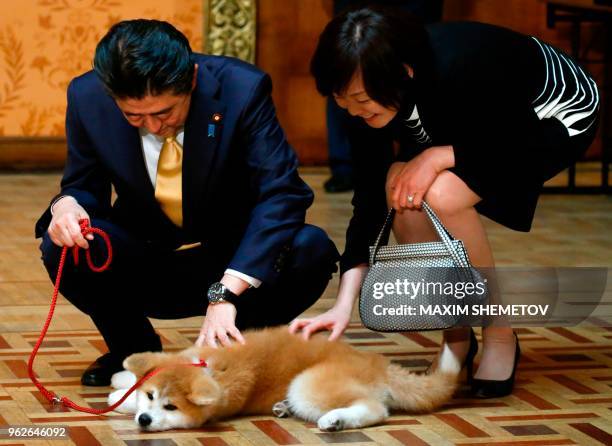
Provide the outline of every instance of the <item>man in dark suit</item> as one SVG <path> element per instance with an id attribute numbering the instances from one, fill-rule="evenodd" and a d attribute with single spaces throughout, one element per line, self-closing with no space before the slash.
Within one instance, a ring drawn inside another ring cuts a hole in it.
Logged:
<path id="1" fill-rule="evenodd" d="M 99 263 L 107 254 L 101 239 L 81 235 L 78 220 L 86 218 L 111 236 L 114 260 L 108 271 L 93 274 L 86 265 L 67 262 L 60 290 L 68 300 L 92 318 L 110 350 L 89 367 L 81 378 L 84 385 L 108 385 L 112 374 L 121 369 L 121 361 L 133 352 L 161 350 L 161 343 L 148 318 L 174 319 L 207 314 L 196 343 L 212 345 L 244 342 L 240 329 L 288 323 L 319 298 L 336 268 L 338 252 L 323 230 L 304 223 L 306 209 L 312 204 L 313 193 L 297 174 L 297 160 L 278 122 L 270 95 L 271 79 L 255 67 L 235 59 L 193 54 L 185 37 L 168 23 L 150 20 L 132 20 L 114 25 L 96 47 L 94 70 L 74 79 L 69 86 L 66 120 L 68 156 L 60 191 L 36 225 L 36 236 L 43 237 L 41 248 L 43 261 L 52 279 L 56 274 L 61 247 L 77 245 L 88 250 Z M 116 201 L 111 201 L 111 188 L 116 192 Z"/>

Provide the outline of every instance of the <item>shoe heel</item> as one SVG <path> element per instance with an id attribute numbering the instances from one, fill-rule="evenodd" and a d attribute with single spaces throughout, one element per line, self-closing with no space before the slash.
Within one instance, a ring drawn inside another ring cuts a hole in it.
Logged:
<path id="1" fill-rule="evenodd" d="M 516 333 L 514 333 L 515 341 L 515 354 L 512 372 L 509 378 L 505 380 L 496 380 L 474 379 L 472 381 L 472 392 L 475 397 L 484 399 L 501 397 L 509 395 L 513 392 L 516 371 L 521 353 L 519 342 Z"/>

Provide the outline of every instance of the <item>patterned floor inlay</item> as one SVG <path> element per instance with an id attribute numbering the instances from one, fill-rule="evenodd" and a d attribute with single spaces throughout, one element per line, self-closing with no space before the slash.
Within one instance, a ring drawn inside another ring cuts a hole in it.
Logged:
<path id="1" fill-rule="evenodd" d="M 517 374 L 517 386 L 512 396 L 493 400 L 472 400 L 464 386 L 445 407 L 437 413 L 425 415 L 394 413 L 385 424 L 366 429 L 332 433 L 321 432 L 314 424 L 292 419 L 279 419 L 272 416 L 248 417 L 226 420 L 197 429 L 142 434 L 130 416 L 113 413 L 109 416 L 89 415 L 49 404 L 28 379 L 27 361 L 47 312 L 52 288 L 39 260 L 37 242 L 32 237 L 33 221 L 57 188 L 58 174 L 22 175 L 0 175 L 0 425 L 68 426 L 69 438 L 61 440 L 0 439 L 0 445 L 98 445 L 163 446 L 177 445 L 232 446 L 255 445 L 446 445 L 477 446 L 612 445 L 612 331 L 606 315 L 594 317 L 578 327 L 523 328 L 517 329 L 523 354 Z M 532 234 L 514 233 L 486 220 L 496 258 L 501 265 L 612 266 L 612 200 L 608 197 L 588 196 L 584 197 L 544 196 L 541 200 Z M 96 408 L 104 407 L 109 388 L 87 388 L 80 385 L 79 377 L 83 369 L 106 349 L 104 343 L 90 321 L 60 297 L 53 324 L 35 362 L 36 373 L 49 389 L 80 404 Z M 355 317 L 344 337 L 345 341 L 360 349 L 378 352 L 401 365 L 422 372 L 437 352 L 441 338 L 440 332 L 400 333 L 376 333 L 366 330 Z M 308 170 L 305 179 L 314 187 L 317 198 L 307 220 L 323 226 L 342 249 L 345 225 L 350 215 L 350 194 L 326 195 L 321 191 L 326 171 Z M 167 352 L 189 347 L 198 335 L 201 317 L 175 321 L 154 321 Z M 316 314 L 331 306 L 337 285 L 337 276 L 322 298 L 307 314 Z M 604 300 L 612 303 L 609 284 Z"/>

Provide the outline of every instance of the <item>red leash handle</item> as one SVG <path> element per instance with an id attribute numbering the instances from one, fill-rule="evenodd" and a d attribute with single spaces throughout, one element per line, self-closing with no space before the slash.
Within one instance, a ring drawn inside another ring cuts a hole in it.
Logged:
<path id="1" fill-rule="evenodd" d="M 98 267 L 93 264 L 90 250 L 86 250 L 86 258 L 88 265 L 93 272 L 102 272 L 108 268 L 112 261 L 112 247 L 109 236 L 102 229 L 91 227 L 88 219 L 83 219 L 79 221 L 81 232 L 84 237 L 89 234 L 97 234 L 101 236 L 106 244 L 108 255 L 105 263 Z M 73 257 L 75 265 L 78 265 L 79 261 L 79 248 L 76 244 L 72 249 Z M 59 282 L 59 277 L 63 266 L 60 262 L 60 267 L 58 271 L 58 278 L 56 278 L 56 286 Z"/>
<path id="2" fill-rule="evenodd" d="M 142 377 L 114 404 L 104 409 L 95 409 L 78 405 L 66 397 L 60 397 L 45 388 L 38 380 L 33 370 L 33 365 L 35 357 L 42 343 L 50 325 L 54 312 L 66 258 L 68 247 L 64 246 L 62 249 L 58 270 L 55 282 L 53 295 L 46 321 L 39 337 L 30 355 L 28 363 L 28 373 L 31 380 L 48 401 L 52 403 L 61 403 L 68 407 L 84 412 L 97 415 L 112 411 L 124 402 L 128 397 L 132 393 L 145 381 L 153 376 L 164 368 L 155 369 Z M 108 255 L 106 261 L 99 267 L 94 265 L 92 260 L 90 251 L 86 250 L 86 257 L 87 263 L 90 269 L 95 272 L 103 272 L 109 267 L 112 261 L 112 247 L 109 236 L 101 229 L 91 227 L 88 219 L 82 219 L 79 222 L 83 236 L 90 234 L 96 234 L 102 237 L 106 245 Z M 72 250 L 75 265 L 78 265 L 79 259 L 79 247 L 75 245 Z M 198 363 L 184 365 L 206 367 L 206 362 L 201 359 Z"/>

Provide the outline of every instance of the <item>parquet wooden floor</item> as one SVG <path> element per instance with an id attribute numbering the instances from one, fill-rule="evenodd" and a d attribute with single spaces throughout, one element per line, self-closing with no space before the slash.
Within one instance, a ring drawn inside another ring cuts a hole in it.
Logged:
<path id="1" fill-rule="evenodd" d="M 39 260 L 38 242 L 33 239 L 33 223 L 58 186 L 59 174 L 2 174 L 0 178 L 0 425 L 68 425 L 70 434 L 69 440 L 0 440 L 0 444 L 55 445 L 199 445 L 212 446 L 317 444 L 356 445 L 535 445 L 612 445 L 612 326 L 602 318 L 595 318 L 576 328 L 521 328 L 519 334 L 523 353 L 514 394 L 502 399 L 483 401 L 470 399 L 463 388 L 439 413 L 419 416 L 397 413 L 383 426 L 338 433 L 322 433 L 313 425 L 292 419 L 278 419 L 270 416 L 242 418 L 223 422 L 195 430 L 141 434 L 130 417 L 116 414 L 106 417 L 88 415 L 48 405 L 27 378 L 27 359 L 48 310 L 52 287 Z M 486 220 L 498 265 L 612 266 L 612 198 L 601 196 L 542 196 L 533 231 L 529 234 L 515 233 Z M 37 359 L 36 370 L 43 382 L 56 392 L 93 407 L 104 407 L 108 388 L 86 388 L 79 385 L 79 377 L 84 367 L 106 350 L 104 343 L 90 321 L 61 298 L 51 329 Z M 439 348 L 440 332 L 379 334 L 365 330 L 355 317 L 344 339 L 358 348 L 380 352 L 415 370 L 423 370 Z M 350 194 L 327 195 L 321 190 L 328 171 L 308 168 L 303 175 L 316 192 L 316 201 L 308 216 L 309 221 L 323 226 L 342 249 L 345 226 L 350 215 Z M 167 350 L 176 350 L 189 346 L 195 340 L 201 321 L 200 317 L 175 321 L 154 321 Z M 337 276 L 321 300 L 306 313 L 315 314 L 330 306 L 337 286 Z M 612 284 L 608 283 L 604 306 L 612 306 Z"/>

